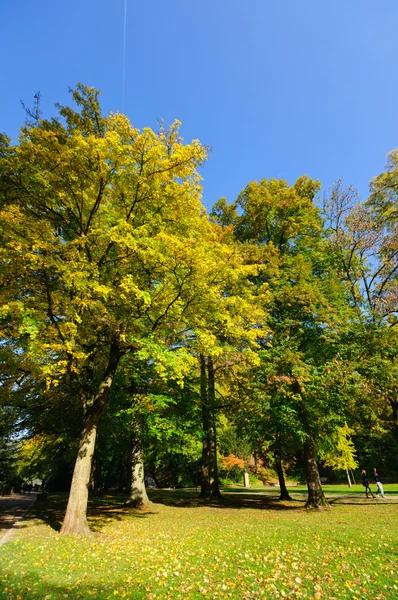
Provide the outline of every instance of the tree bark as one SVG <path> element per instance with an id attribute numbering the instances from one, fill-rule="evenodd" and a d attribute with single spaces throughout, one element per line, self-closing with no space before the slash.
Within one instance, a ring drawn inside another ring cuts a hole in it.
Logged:
<path id="1" fill-rule="evenodd" d="M 388 398 L 390 405 L 392 409 L 392 419 L 395 425 L 398 421 L 398 403 L 395 399 L 389 398 Z"/>
<path id="2" fill-rule="evenodd" d="M 200 393 L 201 397 L 202 419 L 203 438 L 202 449 L 201 481 L 201 487 L 200 498 L 206 498 L 210 497 L 210 484 L 209 461 L 209 438 L 208 433 L 210 425 L 210 417 L 208 403 L 207 378 L 205 357 L 200 354 Z"/>
<path id="3" fill-rule="evenodd" d="M 106 403 L 114 374 L 119 361 L 119 354 L 117 344 L 111 343 L 109 358 L 105 375 L 98 392 L 91 403 L 86 409 L 83 428 L 81 433 L 79 447 L 74 469 L 66 512 L 60 533 L 76 535 L 91 535 L 87 522 L 87 510 L 89 485 L 97 431 L 97 425 Z"/>
<path id="4" fill-rule="evenodd" d="M 313 440 L 310 419 L 299 382 L 295 382 L 293 390 L 299 395 L 301 399 L 298 405 L 301 417 L 307 437 L 304 443 L 304 455 L 305 461 L 308 496 L 306 504 L 306 508 L 315 508 L 328 507 L 329 505 L 324 494 L 321 483 L 319 473 L 316 457 L 316 452 Z"/>
<path id="5" fill-rule="evenodd" d="M 318 467 L 316 459 L 316 454 L 313 440 L 309 434 L 304 444 L 304 451 L 306 470 L 308 493 L 308 498 L 306 504 L 306 508 L 316 508 L 327 507 L 328 503 L 324 495 L 320 479 Z"/>
<path id="6" fill-rule="evenodd" d="M 86 513 L 87 511 L 88 495 L 91 470 L 96 438 L 97 426 L 102 410 L 97 403 L 86 412 L 85 423 L 81 434 L 78 454 L 76 459 L 67 508 L 60 534 L 77 534 L 88 535 L 91 533 L 87 523 Z"/>
<path id="7" fill-rule="evenodd" d="M 290 496 L 286 486 L 284 474 L 283 467 L 279 452 L 277 449 L 274 453 L 275 461 L 275 465 L 278 476 L 280 489 L 280 495 L 279 500 L 286 500 L 291 501 L 292 499 Z"/>
<path id="8" fill-rule="evenodd" d="M 98 455 L 93 457 L 93 462 L 91 472 L 91 476 L 89 488 L 89 493 L 94 496 L 98 496 L 102 494 L 102 480 L 101 463 Z"/>
<path id="9" fill-rule="evenodd" d="M 143 451 L 140 437 L 136 433 L 132 435 L 131 446 L 131 479 L 129 499 L 126 504 L 133 507 L 140 507 L 151 504 L 147 494 L 145 484 L 144 472 Z"/>
<path id="10" fill-rule="evenodd" d="M 214 367 L 211 358 L 208 358 L 207 364 L 204 356 L 200 354 L 201 380 L 202 424 L 204 433 L 202 454 L 201 487 L 200 498 L 221 498 L 218 482 L 217 455 L 217 446 L 214 407 L 215 407 L 215 386 Z"/>
<path id="11" fill-rule="evenodd" d="M 211 498 L 220 498 L 221 496 L 218 481 L 217 447 L 217 436 L 215 418 L 215 378 L 214 367 L 212 359 L 209 356 L 208 361 L 208 395 L 210 411 L 210 431 L 209 429 L 210 437 L 209 436 L 210 443 L 210 478 Z"/>

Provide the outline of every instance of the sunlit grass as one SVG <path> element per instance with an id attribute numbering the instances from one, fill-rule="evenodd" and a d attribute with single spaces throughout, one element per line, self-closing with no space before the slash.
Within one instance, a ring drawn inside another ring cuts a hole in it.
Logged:
<path id="1" fill-rule="evenodd" d="M 351 488 L 346 484 L 324 484 L 322 487 L 325 494 L 341 495 L 352 494 L 366 497 L 365 492 L 365 488 L 360 484 L 353 484 Z M 279 491 L 279 487 L 265 486 L 262 484 L 258 484 L 251 487 L 249 491 L 253 492 L 265 493 L 268 495 L 278 495 Z M 307 486 L 303 484 L 286 486 L 290 494 L 307 494 Z M 398 484 L 383 484 L 383 488 L 386 496 L 393 495 L 398 495 Z M 225 489 L 228 491 L 248 491 L 243 486 L 229 487 Z M 376 484 L 370 483 L 370 486 L 375 496 L 377 492 Z"/>
<path id="2" fill-rule="evenodd" d="M 90 524 L 95 533 L 90 539 L 60 536 L 56 531 L 62 518 L 65 497 L 55 496 L 45 503 L 38 503 L 11 542 L 4 545 L 0 551 L 0 597 L 9 599 L 28 598 L 100 598 L 163 599 L 228 598 L 242 599 L 261 598 L 316 598 L 373 599 L 398 598 L 398 498 L 365 500 L 362 488 L 349 504 L 340 504 L 338 499 L 329 511 L 306 511 L 301 497 L 291 503 L 280 503 L 255 489 L 247 496 L 237 493 L 226 494 L 220 503 L 203 504 L 193 491 L 152 491 L 153 504 L 147 511 L 125 510 L 121 497 L 109 497 L 91 502 Z"/>

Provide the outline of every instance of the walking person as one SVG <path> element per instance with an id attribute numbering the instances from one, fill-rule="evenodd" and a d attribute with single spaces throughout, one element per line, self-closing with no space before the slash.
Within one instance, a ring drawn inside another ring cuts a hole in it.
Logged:
<path id="1" fill-rule="evenodd" d="M 373 471 L 373 478 L 377 486 L 378 490 L 377 495 L 376 493 L 377 498 L 380 494 L 382 498 L 385 498 L 382 482 L 381 483 L 380 477 L 377 472 L 376 468 L 374 468 Z"/>
<path id="2" fill-rule="evenodd" d="M 365 470 L 362 470 L 361 476 L 362 478 L 362 484 L 365 488 L 366 496 L 368 499 L 368 491 L 371 495 L 373 499 L 375 497 L 370 488 L 369 481 Z"/>

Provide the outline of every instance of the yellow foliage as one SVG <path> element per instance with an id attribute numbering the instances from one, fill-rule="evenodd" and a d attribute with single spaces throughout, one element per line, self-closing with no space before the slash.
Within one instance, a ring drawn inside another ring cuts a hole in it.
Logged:
<path id="1" fill-rule="evenodd" d="M 345 424 L 344 426 L 338 428 L 334 437 L 334 450 L 327 452 L 324 458 L 324 463 L 326 466 L 330 466 L 335 470 L 341 470 L 354 469 L 358 467 L 358 463 L 355 458 L 356 451 L 353 443 L 350 437 L 354 431 Z"/>

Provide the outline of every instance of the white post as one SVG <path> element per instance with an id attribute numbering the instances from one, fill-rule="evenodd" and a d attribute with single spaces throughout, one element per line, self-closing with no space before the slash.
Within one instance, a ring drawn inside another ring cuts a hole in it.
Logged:
<path id="1" fill-rule="evenodd" d="M 243 475 L 244 477 L 244 487 L 246 488 L 250 488 L 249 477 L 249 476 L 245 467 Z"/>
<path id="2" fill-rule="evenodd" d="M 349 487 L 351 488 L 352 486 L 350 478 L 349 471 L 347 468 L 346 471 L 348 482 Z"/>

